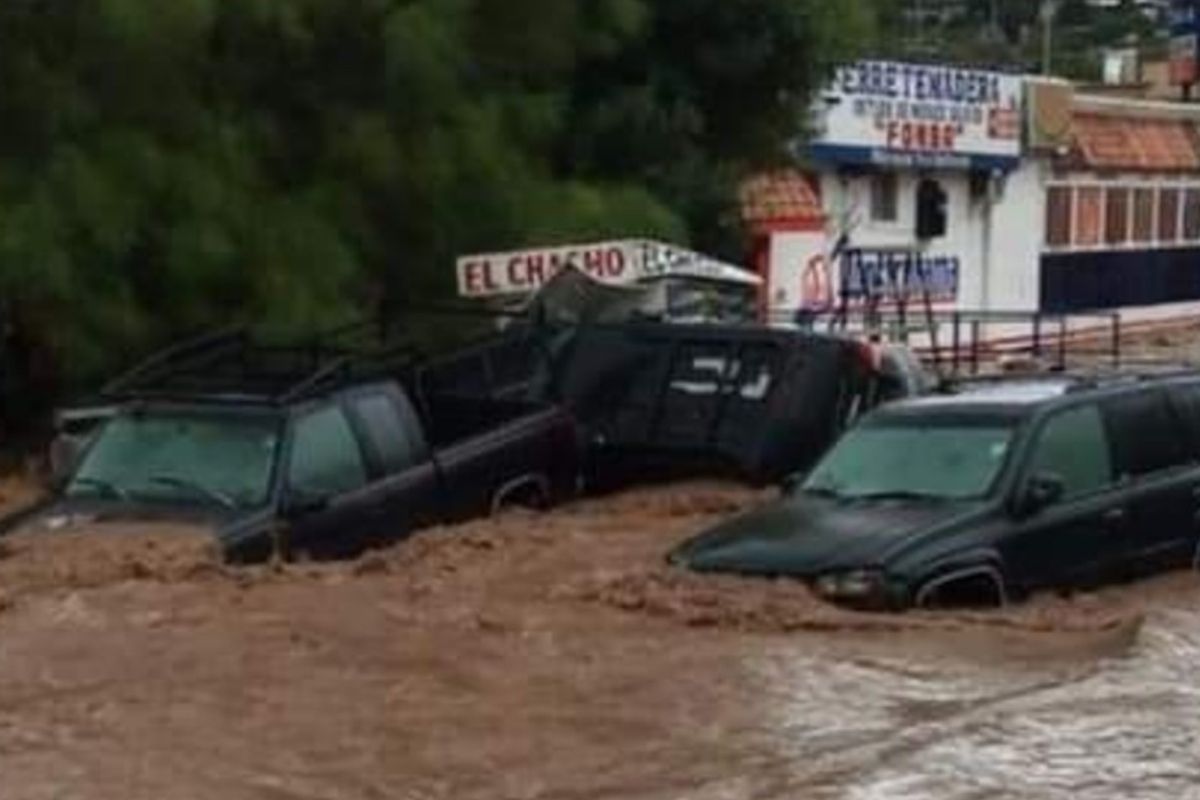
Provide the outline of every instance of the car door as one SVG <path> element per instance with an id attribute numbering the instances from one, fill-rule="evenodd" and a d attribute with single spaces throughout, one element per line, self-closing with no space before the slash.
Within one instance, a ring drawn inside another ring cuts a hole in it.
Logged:
<path id="1" fill-rule="evenodd" d="M 397 389 L 380 387 L 356 392 L 348 397 L 347 404 L 356 428 L 365 444 L 377 478 L 370 487 L 370 494 L 378 506 L 379 520 L 371 532 L 368 546 L 378 546 L 399 540 L 413 531 L 440 521 L 439 475 L 428 444 L 423 434 L 418 416 L 409 401 Z"/>
<path id="2" fill-rule="evenodd" d="M 285 507 L 289 525 L 288 544 L 293 553 L 318 558 L 342 558 L 356 555 L 368 544 L 380 521 L 381 508 L 370 489 L 369 465 L 359 439 L 340 403 L 331 401 L 293 419 L 285 477 Z"/>
<path id="3" fill-rule="evenodd" d="M 1010 581 L 1027 589 L 1048 586 L 1090 584 L 1109 576 L 1124 554 L 1128 514 L 1120 488 L 1116 485 L 1110 444 L 1101 411 L 1093 402 L 1056 411 L 1037 425 L 1016 489 L 1021 494 L 1034 474 L 1052 474 L 1063 482 L 1063 494 L 1055 503 L 1017 521 L 998 543 Z"/>
<path id="4" fill-rule="evenodd" d="M 1126 545 L 1128 570 L 1132 574 L 1156 571 L 1187 561 L 1194 546 L 1198 481 L 1186 433 L 1171 408 L 1164 390 L 1157 387 L 1148 388 L 1107 398 L 1101 405 L 1112 447 L 1117 480 L 1123 489 L 1129 514 Z"/>

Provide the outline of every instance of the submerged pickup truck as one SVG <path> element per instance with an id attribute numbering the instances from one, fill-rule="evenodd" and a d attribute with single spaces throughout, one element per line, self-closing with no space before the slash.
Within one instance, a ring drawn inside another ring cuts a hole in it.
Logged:
<path id="1" fill-rule="evenodd" d="M 138 370 L 105 392 L 110 404 L 56 493 L 26 518 L 9 521 L 8 530 L 65 530 L 101 526 L 107 521 L 172 521 L 197 523 L 213 531 L 227 558 L 241 563 L 262 560 L 283 547 L 291 557 L 340 558 L 395 541 L 420 528 L 486 514 L 510 504 L 545 506 L 575 492 L 578 472 L 578 438 L 571 416 L 553 405 L 422 391 L 419 371 L 353 370 L 354 358 L 321 356 L 303 368 L 283 370 L 251 366 L 259 356 L 278 356 L 281 351 L 253 347 L 241 336 L 186 346 Z"/>

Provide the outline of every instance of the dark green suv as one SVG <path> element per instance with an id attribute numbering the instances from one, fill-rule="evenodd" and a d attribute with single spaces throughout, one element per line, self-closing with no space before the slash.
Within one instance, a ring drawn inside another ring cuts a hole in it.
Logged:
<path id="1" fill-rule="evenodd" d="M 1195 563 L 1200 529 L 1200 375 L 1100 383 L 1065 379 L 996 385 L 959 394 L 896 403 L 876 411 L 847 433 L 809 475 L 773 504 L 727 522 L 682 544 L 669 559 L 698 571 L 801 578 L 831 601 L 860 607 L 887 608 L 984 602 L 1001 604 L 1039 588 L 1087 586 Z"/>

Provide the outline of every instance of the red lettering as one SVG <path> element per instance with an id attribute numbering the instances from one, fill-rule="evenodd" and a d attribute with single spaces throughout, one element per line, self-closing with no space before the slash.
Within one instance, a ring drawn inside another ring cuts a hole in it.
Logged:
<path id="1" fill-rule="evenodd" d="M 957 129 L 955 125 L 951 124 L 946 124 L 943 129 L 943 141 L 945 149 L 950 150 L 954 150 L 957 134 Z"/>
<path id="2" fill-rule="evenodd" d="M 526 266 L 527 270 L 526 279 L 528 283 L 534 286 L 539 286 L 545 282 L 547 265 L 545 256 L 543 254 L 529 255 Z"/>
<path id="3" fill-rule="evenodd" d="M 621 277 L 625 270 L 625 257 L 623 251 L 618 248 L 613 248 L 608 251 L 606 255 L 606 268 L 608 277 L 615 279 Z"/>
<path id="4" fill-rule="evenodd" d="M 918 125 L 916 129 L 916 147 L 921 150 L 929 149 L 930 144 L 929 139 L 929 128 L 924 125 Z"/>
<path id="5" fill-rule="evenodd" d="M 464 281 L 466 293 L 470 295 L 483 294 L 496 291 L 497 287 L 492 276 L 490 263 L 486 261 L 476 261 L 467 263 L 464 268 Z"/>
<path id="6" fill-rule="evenodd" d="M 507 275 L 509 283 L 515 287 L 523 287 L 525 283 L 524 272 L 522 269 L 522 256 L 515 256 L 508 262 L 507 269 Z"/>
<path id="7" fill-rule="evenodd" d="M 604 275 L 604 252 L 600 250 L 589 250 L 584 252 L 583 256 L 584 270 L 590 275 L 597 278 L 602 278 Z"/>
<path id="8" fill-rule="evenodd" d="M 889 121 L 886 126 L 886 143 L 888 148 L 895 149 L 899 136 L 899 124 L 895 121 Z"/>

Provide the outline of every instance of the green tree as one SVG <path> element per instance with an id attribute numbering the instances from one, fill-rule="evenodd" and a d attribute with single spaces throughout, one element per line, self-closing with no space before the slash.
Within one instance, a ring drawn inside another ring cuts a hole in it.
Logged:
<path id="1" fill-rule="evenodd" d="M 831 3 L 820 0 L 171 0 L 8 0 L 0 15 L 0 284 L 5 308 L 8 387 L 37 375 L 39 393 L 62 381 L 91 380 L 153 345 L 211 324 L 251 320 L 283 331 L 337 321 L 383 301 L 416 301 L 450 294 L 453 257 L 467 251 L 610 236 L 657 236 L 736 254 L 740 241 L 731 187 L 758 165 L 784 160 L 811 94 L 836 60 L 852 57 L 872 22 L 871 0 Z"/>

